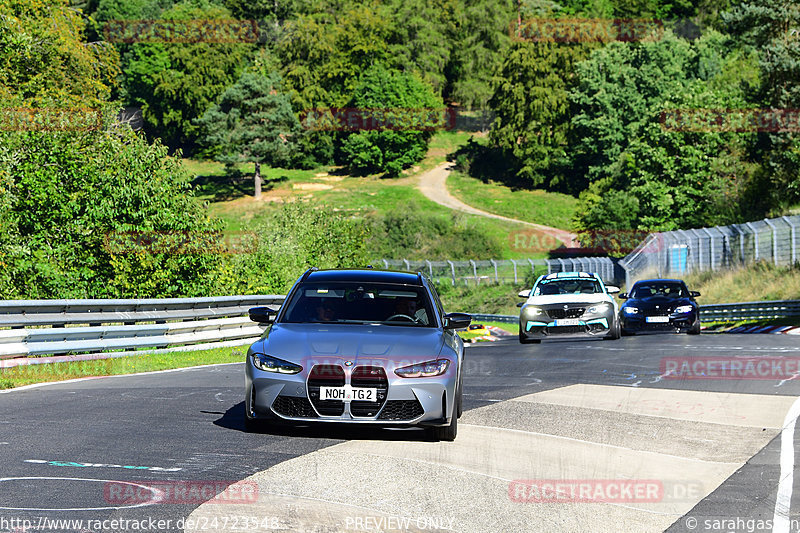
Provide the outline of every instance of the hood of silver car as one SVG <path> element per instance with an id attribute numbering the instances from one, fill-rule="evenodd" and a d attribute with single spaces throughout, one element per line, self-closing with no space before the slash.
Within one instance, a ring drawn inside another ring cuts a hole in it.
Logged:
<path id="1" fill-rule="evenodd" d="M 370 325 L 334 324 L 274 324 L 268 334 L 253 345 L 253 350 L 290 361 L 299 361 L 312 357 L 319 360 L 350 360 L 356 363 L 360 361 L 390 359 L 416 362 L 434 358 L 440 354 L 444 341 L 442 332 L 438 328 Z"/>

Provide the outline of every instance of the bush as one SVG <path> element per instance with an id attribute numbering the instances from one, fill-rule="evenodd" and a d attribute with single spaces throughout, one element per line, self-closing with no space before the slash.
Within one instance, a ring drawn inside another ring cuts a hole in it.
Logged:
<path id="1" fill-rule="evenodd" d="M 285 204 L 245 231 L 251 231 L 256 234 L 258 243 L 255 253 L 230 257 L 220 276 L 220 283 L 227 294 L 285 294 L 303 271 L 313 266 L 321 268 L 341 268 L 364 267 L 369 263 L 366 248 L 367 228 L 363 221 L 347 218 L 343 215 L 301 203 Z"/>
<path id="2" fill-rule="evenodd" d="M 379 258 L 412 259 L 466 259 L 480 257 L 501 257 L 502 250 L 499 244 L 468 224 L 465 216 L 454 212 L 451 216 L 428 213 L 416 203 L 410 202 L 381 215 L 374 215 L 370 220 L 372 231 L 370 247 Z"/>
<path id="3" fill-rule="evenodd" d="M 214 285 L 208 274 L 215 269 L 216 258 L 205 254 L 154 253 L 145 249 L 138 253 L 114 253 L 107 245 L 107 237 L 114 232 L 211 232 L 219 229 L 189 191 L 189 176 L 178 160 L 168 157 L 167 149 L 159 143 L 150 145 L 139 135 L 126 127 L 87 134 L 37 132 L 4 135 L 0 141 L 0 184 L 5 190 L 0 203 L 0 228 L 7 239 L 0 238 L 0 260 L 4 265 L 0 279 L 0 298 L 84 298 L 193 296 L 207 293 Z"/>

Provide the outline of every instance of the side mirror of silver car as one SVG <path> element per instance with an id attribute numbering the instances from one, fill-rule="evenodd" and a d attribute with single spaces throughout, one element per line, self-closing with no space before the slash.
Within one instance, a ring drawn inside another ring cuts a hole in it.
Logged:
<path id="1" fill-rule="evenodd" d="M 467 328 L 470 324 L 472 319 L 471 315 L 463 313 L 450 313 L 444 316 L 444 329 L 460 329 Z"/>
<path id="2" fill-rule="evenodd" d="M 263 324 L 266 323 L 273 323 L 276 313 L 276 312 L 270 308 L 266 307 L 255 307 L 248 310 L 249 317 L 251 321 Z"/>

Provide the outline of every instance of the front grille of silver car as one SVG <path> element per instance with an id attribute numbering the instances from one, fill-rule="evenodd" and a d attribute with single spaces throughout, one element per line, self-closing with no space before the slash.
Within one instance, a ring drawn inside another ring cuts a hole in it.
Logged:
<path id="1" fill-rule="evenodd" d="M 353 387 L 372 388 L 376 388 L 377 397 L 375 402 L 357 401 L 352 401 L 350 407 L 350 411 L 353 416 L 362 417 L 374 417 L 378 412 L 386 401 L 388 393 L 388 381 L 385 370 L 381 367 L 375 366 L 359 366 L 354 368 L 351 377 L 351 384 Z"/>
<path id="2" fill-rule="evenodd" d="M 556 319 L 579 318 L 584 314 L 586 307 L 573 307 L 567 309 L 559 308 L 555 308 L 547 309 L 548 316 L 552 319 Z"/>
<path id="3" fill-rule="evenodd" d="M 310 400 L 314 407 L 320 415 L 327 416 L 341 416 L 344 411 L 344 402 L 337 400 L 320 400 L 320 387 L 324 386 L 335 387 L 341 387 L 345 385 L 345 373 L 341 366 L 337 365 L 315 365 L 309 373 L 307 384 L 308 392 Z"/>
<path id="4" fill-rule="evenodd" d="M 319 418 L 307 398 L 299 397 L 281 396 L 277 396 L 272 406 L 273 410 L 277 413 L 283 416 L 295 418 Z"/>
<path id="5" fill-rule="evenodd" d="M 422 415 L 425 411 L 417 399 L 412 400 L 394 400 L 388 401 L 378 417 L 379 420 L 390 420 L 395 421 L 408 420 L 412 420 Z"/>

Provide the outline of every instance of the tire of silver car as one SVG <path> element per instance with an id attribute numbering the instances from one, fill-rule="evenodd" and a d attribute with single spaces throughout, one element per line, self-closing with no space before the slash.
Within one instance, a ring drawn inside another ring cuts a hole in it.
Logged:
<path id="1" fill-rule="evenodd" d="M 446 426 L 435 427 L 431 428 L 432 435 L 435 440 L 453 442 L 457 435 L 457 423 L 458 417 L 454 411 L 450 424 Z"/>

